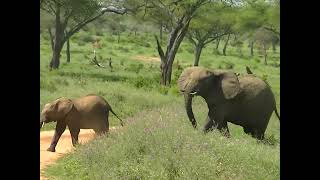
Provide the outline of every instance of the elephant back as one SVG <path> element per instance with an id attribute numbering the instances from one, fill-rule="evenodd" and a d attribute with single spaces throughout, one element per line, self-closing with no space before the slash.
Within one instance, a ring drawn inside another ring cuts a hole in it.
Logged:
<path id="1" fill-rule="evenodd" d="M 270 87 L 265 81 L 260 78 L 255 76 L 256 75 L 247 74 L 249 75 L 244 75 L 239 77 L 238 79 L 239 79 L 241 89 L 243 90 L 246 95 L 251 96 L 256 96 L 262 93 L 267 93 L 272 95 L 273 97 L 273 94 Z"/>

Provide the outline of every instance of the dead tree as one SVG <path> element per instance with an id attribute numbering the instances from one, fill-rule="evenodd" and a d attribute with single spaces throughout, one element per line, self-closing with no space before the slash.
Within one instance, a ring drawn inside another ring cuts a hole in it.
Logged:
<path id="1" fill-rule="evenodd" d="M 104 68 L 106 68 L 98 62 L 96 56 L 96 52 L 94 49 L 94 56 L 92 60 L 93 63 L 99 67 Z"/>

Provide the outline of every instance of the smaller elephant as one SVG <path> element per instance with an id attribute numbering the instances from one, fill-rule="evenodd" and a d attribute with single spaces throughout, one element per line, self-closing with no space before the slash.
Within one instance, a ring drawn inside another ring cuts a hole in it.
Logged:
<path id="1" fill-rule="evenodd" d="M 109 120 L 108 122 L 109 110 L 119 119 L 122 126 L 123 126 L 123 122 L 114 112 L 108 102 L 102 97 L 94 94 L 90 94 L 76 99 L 71 99 L 63 97 L 56 100 L 50 103 L 46 103 L 40 115 L 40 129 L 46 123 L 53 122 L 51 121 L 57 122 L 54 135 L 50 146 L 47 150 L 55 153 L 55 148 L 61 136 L 65 130 L 67 125 L 71 135 L 73 147 L 78 143 L 78 136 L 80 132 L 80 129 L 93 129 L 96 134 L 100 135 L 109 132 Z"/>

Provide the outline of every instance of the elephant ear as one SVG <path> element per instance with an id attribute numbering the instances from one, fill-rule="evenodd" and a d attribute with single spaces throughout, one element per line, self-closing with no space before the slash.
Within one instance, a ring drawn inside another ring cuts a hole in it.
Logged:
<path id="1" fill-rule="evenodd" d="M 221 82 L 221 87 L 223 94 L 226 99 L 231 99 L 235 97 L 235 96 L 241 92 L 241 89 L 240 84 L 238 78 L 236 74 L 232 72 L 220 72 Z"/>
<path id="2" fill-rule="evenodd" d="M 54 103 L 54 109 L 58 117 L 56 118 L 63 118 L 70 112 L 74 105 L 71 99 L 65 98 L 61 98 L 57 99 Z"/>

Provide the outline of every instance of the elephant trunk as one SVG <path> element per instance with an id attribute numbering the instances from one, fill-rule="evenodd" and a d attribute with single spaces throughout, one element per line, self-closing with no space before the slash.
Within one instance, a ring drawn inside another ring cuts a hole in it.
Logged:
<path id="1" fill-rule="evenodd" d="M 40 122 L 40 130 L 44 124 L 43 122 Z"/>
<path id="2" fill-rule="evenodd" d="M 192 125 L 195 129 L 197 127 L 197 123 L 194 116 L 192 108 L 192 101 L 193 95 L 187 94 L 185 94 L 185 106 L 187 113 L 189 119 L 192 124 Z"/>

